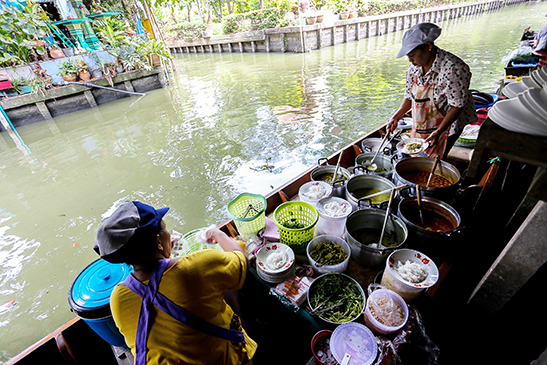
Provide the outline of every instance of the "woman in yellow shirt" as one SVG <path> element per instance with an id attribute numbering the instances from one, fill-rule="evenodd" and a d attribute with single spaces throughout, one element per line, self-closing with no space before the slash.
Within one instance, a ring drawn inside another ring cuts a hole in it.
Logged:
<path id="1" fill-rule="evenodd" d="M 110 304 L 114 320 L 136 359 L 136 364 L 249 364 L 258 346 L 245 332 L 240 318 L 224 300 L 226 290 L 238 290 L 242 288 L 247 272 L 248 262 L 239 244 L 217 229 L 207 230 L 207 238 L 212 242 L 219 243 L 225 252 L 214 250 L 199 251 L 178 259 L 170 259 L 173 243 L 162 218 L 169 208 L 157 209 L 139 202 L 124 202 L 110 217 L 105 219 L 97 232 L 96 249 L 102 258 L 113 263 L 124 262 L 133 265 L 134 271 L 127 280 L 116 287 L 111 296 Z"/>

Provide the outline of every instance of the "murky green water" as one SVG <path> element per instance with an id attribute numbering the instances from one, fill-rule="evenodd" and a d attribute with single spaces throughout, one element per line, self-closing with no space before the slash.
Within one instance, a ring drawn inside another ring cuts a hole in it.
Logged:
<path id="1" fill-rule="evenodd" d="M 140 200 L 157 207 L 172 207 L 166 219 L 170 228 L 183 232 L 225 221 L 225 205 L 240 192 L 247 191 L 265 194 L 311 165 L 385 122 L 401 102 L 407 59 L 395 60 L 403 33 L 399 32 L 303 54 L 188 54 L 175 56 L 178 73 L 170 88 L 150 92 L 143 98 L 128 98 L 105 105 L 18 128 L 25 145 L 18 143 L 6 131 L 0 135 L 0 362 L 7 360 L 73 317 L 68 307 L 67 294 L 72 281 L 85 266 L 97 258 L 92 249 L 95 233 L 103 216 L 125 200 Z M 457 54 L 470 63 L 473 73 L 472 88 L 487 92 L 495 91 L 503 74 L 502 57 L 515 48 L 525 26 L 544 27 L 547 3 L 532 3 L 441 24 L 443 30 L 438 45 Z M 12 301 L 16 302 L 7 308 L 1 305 Z"/>

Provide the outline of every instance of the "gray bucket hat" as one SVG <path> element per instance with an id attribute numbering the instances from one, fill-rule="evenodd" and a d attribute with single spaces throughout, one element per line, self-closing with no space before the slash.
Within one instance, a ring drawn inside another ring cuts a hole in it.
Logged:
<path id="1" fill-rule="evenodd" d="M 157 210 L 151 206 L 137 201 L 126 201 L 117 208 L 112 215 L 104 219 L 97 233 L 94 249 L 102 258 L 111 263 L 120 263 L 124 262 L 124 252 L 127 250 L 139 250 L 144 248 L 154 242 L 158 233 L 159 233 L 161 221 L 170 208 L 162 208 Z"/>
<path id="2" fill-rule="evenodd" d="M 417 47 L 427 42 L 432 42 L 440 36 L 441 32 L 441 28 L 436 25 L 432 23 L 420 23 L 407 30 L 403 37 L 402 46 L 396 58 L 400 58 L 406 55 L 411 51 Z"/>

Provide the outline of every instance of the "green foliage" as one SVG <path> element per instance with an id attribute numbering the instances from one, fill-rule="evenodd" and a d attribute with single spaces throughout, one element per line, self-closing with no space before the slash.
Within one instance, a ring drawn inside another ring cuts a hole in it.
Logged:
<path id="1" fill-rule="evenodd" d="M 28 63 L 37 60 L 45 54 L 44 42 L 40 40 L 47 33 L 47 26 L 44 20 L 44 16 L 39 5 L 31 2 L 29 2 L 26 6 L 7 11 L 0 14 L 0 67 L 14 66 Z"/>
<path id="2" fill-rule="evenodd" d="M 287 26 L 289 23 L 286 17 L 286 11 L 284 10 L 272 8 L 255 10 L 242 14 L 233 14 L 224 18 L 223 25 L 223 34 L 229 34 L 239 32 L 279 27 Z"/>
<path id="3" fill-rule="evenodd" d="M 59 65 L 60 71 L 56 74 L 61 75 L 65 75 L 74 74 L 78 73 L 79 68 L 79 64 L 74 59 L 70 58 L 66 60 L 59 63 Z"/>
<path id="4" fill-rule="evenodd" d="M 207 30 L 207 24 L 200 21 L 195 21 L 191 22 L 187 22 L 181 23 L 171 26 L 167 28 L 169 32 L 175 33 L 175 38 L 190 39 L 195 38 L 199 38 L 203 31 Z"/>

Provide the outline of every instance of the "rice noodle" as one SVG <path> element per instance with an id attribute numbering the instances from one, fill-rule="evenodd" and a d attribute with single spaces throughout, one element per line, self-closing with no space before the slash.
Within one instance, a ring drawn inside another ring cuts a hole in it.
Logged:
<path id="1" fill-rule="evenodd" d="M 428 274 L 425 266 L 419 263 L 408 260 L 403 264 L 399 261 L 396 268 L 398 273 L 403 280 L 413 283 L 418 283 L 422 282 L 427 278 Z"/>
<path id="2" fill-rule="evenodd" d="M 275 251 L 268 256 L 265 261 L 265 264 L 269 270 L 277 270 L 283 267 L 288 261 L 288 256 L 286 252 Z"/>
<path id="3" fill-rule="evenodd" d="M 346 215 L 346 207 L 341 204 L 341 203 L 334 201 L 327 203 L 323 205 L 325 213 L 329 216 L 334 218 L 341 217 L 345 215 Z"/>
<path id="4" fill-rule="evenodd" d="M 302 194 L 304 195 L 308 198 L 314 200 L 318 200 L 325 196 L 327 192 L 324 186 L 323 186 L 319 184 L 315 185 L 314 183 L 305 193 Z"/>

